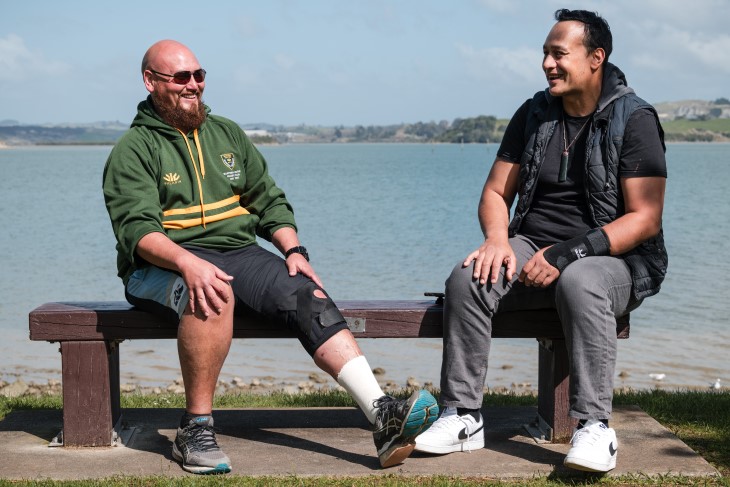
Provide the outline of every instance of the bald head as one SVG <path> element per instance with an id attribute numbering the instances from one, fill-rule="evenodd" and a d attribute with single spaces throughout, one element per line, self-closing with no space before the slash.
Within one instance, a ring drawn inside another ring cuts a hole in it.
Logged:
<path id="1" fill-rule="evenodd" d="M 151 67 L 157 70 L 162 70 L 167 65 L 179 63 L 188 63 L 192 61 L 199 65 L 195 56 L 190 49 L 181 43 L 173 40 L 161 40 L 152 45 L 146 52 L 143 58 L 141 68 L 142 73 Z"/>
<path id="2" fill-rule="evenodd" d="M 145 54 L 142 61 L 142 75 L 145 87 L 150 94 L 153 108 L 161 118 L 171 126 L 186 132 L 200 127 L 207 117 L 207 112 L 202 100 L 202 96 L 205 86 L 205 73 L 192 51 L 182 44 L 173 40 L 162 40 L 152 45 Z"/>

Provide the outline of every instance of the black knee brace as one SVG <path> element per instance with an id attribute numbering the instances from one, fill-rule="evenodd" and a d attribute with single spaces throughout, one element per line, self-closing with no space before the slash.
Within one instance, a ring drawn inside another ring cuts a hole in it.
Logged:
<path id="1" fill-rule="evenodd" d="M 287 311 L 287 320 L 290 326 L 296 330 L 303 345 L 311 356 L 316 350 L 334 334 L 347 327 L 346 321 L 333 301 L 313 282 L 309 282 L 298 288 L 293 296 L 286 300 L 289 304 Z M 314 293 L 318 290 L 325 294 L 324 298 L 317 297 Z"/>

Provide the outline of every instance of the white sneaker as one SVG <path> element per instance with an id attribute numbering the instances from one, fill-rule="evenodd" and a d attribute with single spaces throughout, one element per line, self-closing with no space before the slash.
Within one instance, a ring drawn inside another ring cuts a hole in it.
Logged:
<path id="1" fill-rule="evenodd" d="M 484 424 L 480 413 L 478 421 L 470 414 L 459 416 L 455 407 L 447 407 L 439 418 L 427 431 L 416 437 L 416 451 L 438 454 L 444 454 L 453 452 L 468 451 L 484 448 L 485 444 L 483 428 Z"/>
<path id="2" fill-rule="evenodd" d="M 609 428 L 600 421 L 589 419 L 583 427 L 575 431 L 571 440 L 572 446 L 563 462 L 565 466 L 575 469 L 593 472 L 607 472 L 615 468 L 618 445 L 615 429 Z"/>

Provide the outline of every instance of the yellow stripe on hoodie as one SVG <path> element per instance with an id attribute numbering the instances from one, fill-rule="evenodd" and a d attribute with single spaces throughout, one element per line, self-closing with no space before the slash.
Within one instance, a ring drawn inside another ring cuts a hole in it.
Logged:
<path id="1" fill-rule="evenodd" d="M 240 206 L 218 214 L 205 216 L 205 221 L 202 217 L 182 220 L 170 220 L 162 222 L 165 229 L 184 229 L 204 224 L 204 222 L 210 223 L 223 220 L 234 217 L 249 214 L 249 212 L 244 208 Z"/>
<path id="2" fill-rule="evenodd" d="M 234 204 L 240 204 L 240 196 L 236 195 L 231 197 L 217 202 L 204 205 L 203 211 L 210 211 Z M 187 208 L 165 210 L 162 216 L 187 215 L 195 213 L 200 213 L 202 207 L 198 206 L 189 207 Z"/>
<path id="3" fill-rule="evenodd" d="M 205 215 L 205 222 L 214 222 L 238 216 L 250 214 L 246 209 L 240 206 L 240 197 L 236 195 L 226 199 L 213 203 L 207 204 L 202 207 L 202 211 L 207 212 L 231 205 L 236 205 L 236 207 L 215 215 Z M 163 227 L 167 229 L 184 229 L 203 224 L 203 218 L 201 217 L 181 220 L 163 220 Z M 192 207 L 167 210 L 163 212 L 163 217 L 167 217 L 196 214 L 201 215 L 201 206 L 194 206 Z"/>

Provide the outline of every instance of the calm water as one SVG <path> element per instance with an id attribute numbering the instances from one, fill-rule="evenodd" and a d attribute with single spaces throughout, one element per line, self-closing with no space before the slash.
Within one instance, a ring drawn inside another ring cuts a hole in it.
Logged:
<path id="1" fill-rule="evenodd" d="M 420 299 L 425 291 L 441 291 L 452 266 L 480 244 L 481 235 L 476 217 L 476 203 L 496 150 L 496 145 L 295 145 L 262 148 L 272 174 L 294 204 L 302 242 L 309 248 L 313 264 L 334 299 Z M 110 147 L 43 147 L 0 150 L 2 212 L 0 216 L 0 332 L 0 379 L 44 382 L 60 376 L 60 357 L 55 344 L 29 342 L 27 312 L 46 301 L 124 300 L 121 282 L 116 276 L 114 242 L 100 190 L 101 172 Z M 617 386 L 645 387 L 705 387 L 719 377 L 730 386 L 728 359 L 730 302 L 730 260 L 708 258 L 720 254 L 730 240 L 730 211 L 725 190 L 730 180 L 730 144 L 677 144 L 668 146 L 669 177 L 665 213 L 665 232 L 670 255 L 670 271 L 660 294 L 648 300 L 632 316 L 632 339 L 620 342 Z M 236 340 L 224 368 L 223 379 L 271 376 L 298 382 L 317 370 L 296 340 Z M 441 340 L 360 340 L 371 366 L 385 368 L 387 378 L 403 385 L 409 376 L 438 384 L 441 355 Z M 174 341 L 130 341 L 121 346 L 122 381 L 161 386 L 179 376 Z M 537 386 L 537 346 L 534 340 L 497 340 L 494 345 L 487 382 L 492 387 L 529 382 Z M 664 381 L 656 382 L 649 375 L 666 373 Z"/>

